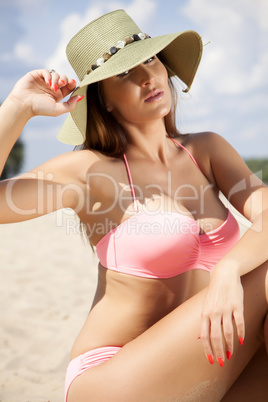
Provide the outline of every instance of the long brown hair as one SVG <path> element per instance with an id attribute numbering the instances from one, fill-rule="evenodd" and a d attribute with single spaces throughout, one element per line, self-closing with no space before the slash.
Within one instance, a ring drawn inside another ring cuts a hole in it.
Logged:
<path id="1" fill-rule="evenodd" d="M 87 93 L 87 122 L 86 137 L 85 141 L 80 149 L 94 149 L 106 155 L 118 158 L 122 158 L 127 146 L 127 136 L 124 130 L 111 113 L 106 110 L 103 99 L 102 87 L 101 82 L 97 82 L 88 86 Z M 176 117 L 177 93 L 173 83 L 170 77 L 170 73 L 168 67 L 163 63 L 167 69 L 169 78 L 168 78 L 172 101 L 171 104 L 171 110 L 164 118 L 167 135 L 171 138 L 177 137 L 181 135 L 176 126 Z"/>

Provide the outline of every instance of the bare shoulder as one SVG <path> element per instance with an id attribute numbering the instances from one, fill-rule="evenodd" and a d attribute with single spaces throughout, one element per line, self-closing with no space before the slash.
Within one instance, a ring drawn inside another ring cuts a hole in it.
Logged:
<path id="1" fill-rule="evenodd" d="M 100 152 L 95 150 L 91 150 L 87 149 L 88 150 L 79 150 L 73 152 L 72 162 L 74 163 L 76 171 L 85 178 L 89 174 L 93 175 L 97 173 L 104 174 L 110 174 L 115 176 L 115 179 L 117 179 L 118 167 L 122 167 L 122 161 L 120 158 L 116 158 L 111 156 L 105 155 Z"/>
<path id="2" fill-rule="evenodd" d="M 201 132 L 203 133 L 190 134 L 188 139 L 189 145 L 192 149 L 194 155 L 201 164 L 205 161 L 211 165 L 213 169 L 221 169 L 224 165 L 228 164 L 242 168 L 245 164 L 242 158 L 239 154 L 233 147 L 225 138 L 218 134 L 214 132 Z"/>
<path id="3" fill-rule="evenodd" d="M 221 150 L 222 151 L 224 147 L 228 147 L 228 143 L 223 137 L 216 133 L 206 131 L 208 132 L 200 132 L 181 136 L 181 142 L 191 153 L 197 162 L 200 168 L 211 184 L 216 185 L 214 173 L 212 167 L 212 160 L 215 155 Z M 228 154 L 228 152 L 225 153 Z"/>
<path id="4" fill-rule="evenodd" d="M 214 132 L 210 131 L 205 131 L 207 132 L 201 132 L 189 134 L 185 135 L 185 146 L 191 147 L 193 151 L 197 153 L 201 152 L 204 154 L 208 153 L 212 150 L 219 145 L 221 145 L 224 143 L 228 144 L 228 142 L 220 135 Z M 183 135 L 182 138 L 184 137 Z"/>
<path id="5" fill-rule="evenodd" d="M 88 167 L 92 165 L 94 163 L 100 160 L 100 153 L 93 150 L 76 150 L 68 152 L 59 155 L 52 159 L 51 160 L 50 162 L 54 164 L 58 164 L 63 166 L 65 167 L 69 166 L 72 170 L 81 169 L 84 165 Z"/>
<path id="6" fill-rule="evenodd" d="M 189 143 L 192 148 L 194 153 L 197 157 L 198 162 L 202 166 L 204 166 L 204 159 L 207 166 L 209 164 L 211 171 L 219 189 L 220 189 L 225 193 L 235 186 L 238 183 L 244 180 L 251 182 L 253 181 L 253 175 L 240 155 L 227 140 L 220 135 L 213 132 L 207 132 L 205 133 L 201 133 L 190 135 Z M 254 179 L 254 183 L 258 187 L 262 185 L 259 181 Z"/>

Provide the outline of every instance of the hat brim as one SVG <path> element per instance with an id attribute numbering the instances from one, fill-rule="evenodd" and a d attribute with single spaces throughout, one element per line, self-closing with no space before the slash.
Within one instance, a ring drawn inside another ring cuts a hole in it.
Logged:
<path id="1" fill-rule="evenodd" d="M 196 31 L 187 31 L 174 33 L 138 41 L 126 46 L 121 49 L 102 65 L 84 77 L 72 95 L 86 95 L 88 85 L 111 77 L 122 73 L 139 65 L 154 55 L 159 53 L 164 61 L 168 66 L 170 70 L 184 82 L 188 90 L 191 86 L 201 59 L 203 46 L 201 38 Z M 75 110 L 68 116 L 56 138 L 62 142 L 72 145 L 80 145 L 84 143 L 87 123 L 87 106 L 85 100 L 77 104 Z"/>

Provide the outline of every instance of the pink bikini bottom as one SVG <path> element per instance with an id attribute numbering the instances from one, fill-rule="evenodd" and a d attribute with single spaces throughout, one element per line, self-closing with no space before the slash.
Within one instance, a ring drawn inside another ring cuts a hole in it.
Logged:
<path id="1" fill-rule="evenodd" d="M 83 354 L 78 356 L 72 360 L 70 362 L 67 368 L 65 383 L 65 402 L 67 402 L 67 397 L 69 389 L 74 379 L 80 375 L 85 371 L 95 366 L 100 364 L 114 356 L 122 347 L 109 346 L 105 346 L 107 347 L 102 347 L 91 350 Z"/>

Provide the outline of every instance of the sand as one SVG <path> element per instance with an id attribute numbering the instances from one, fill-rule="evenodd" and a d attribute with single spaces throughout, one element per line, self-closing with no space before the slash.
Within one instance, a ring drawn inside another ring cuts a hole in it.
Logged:
<path id="1" fill-rule="evenodd" d="M 97 261 L 92 254 L 90 246 L 84 243 L 78 230 L 77 221 L 69 209 L 30 221 L 14 224 L 0 225 L 0 321 L 1 325 L 0 340 L 0 402 L 56 402 L 63 401 L 65 371 L 68 363 L 71 346 L 87 315 L 92 301 L 96 284 Z"/>
<path id="2" fill-rule="evenodd" d="M 87 316 L 93 298 L 97 277 L 97 261 L 88 243 L 84 243 L 78 229 L 79 224 L 71 210 L 63 210 L 34 220 L 16 224 L 0 225 L 0 321 L 1 325 L 0 340 L 0 402 L 63 402 L 65 372 L 73 342 Z M 247 225 L 244 219 L 238 218 L 243 233 Z"/>

